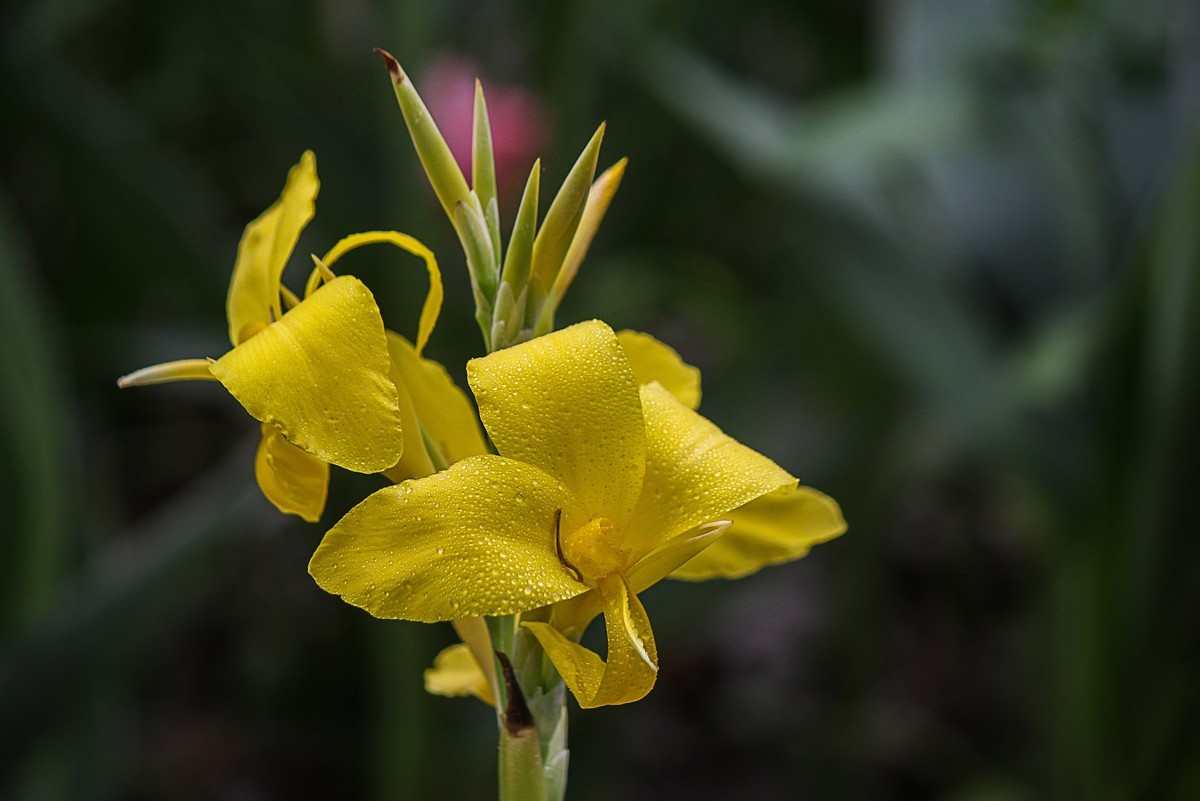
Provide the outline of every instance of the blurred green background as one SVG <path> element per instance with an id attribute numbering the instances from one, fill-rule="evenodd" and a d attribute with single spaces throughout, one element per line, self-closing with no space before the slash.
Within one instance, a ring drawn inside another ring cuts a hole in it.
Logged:
<path id="1" fill-rule="evenodd" d="M 1162 0 L 804 0 L 383 1 L 379 0 L 43 0 L 4 11 L 0 79 L 0 429 L 0 797 L 16 799 L 484 799 L 494 794 L 494 718 L 480 703 L 424 695 L 420 673 L 452 635 L 449 627 L 375 621 L 316 589 L 304 567 L 324 528 L 283 519 L 257 494 L 251 456 L 257 428 L 219 387 L 186 383 L 117 393 L 115 376 L 157 361 L 225 352 L 223 298 L 241 228 L 277 196 L 287 169 L 306 147 L 316 150 L 324 189 L 296 260 L 352 231 L 391 227 L 415 234 L 438 252 L 447 276 L 448 305 L 428 352 L 456 369 L 479 349 L 460 249 L 419 169 L 375 46 L 395 52 L 430 101 L 480 74 L 495 104 L 513 102 L 508 134 L 518 175 L 541 153 L 546 187 L 556 187 L 598 121 L 609 121 L 602 166 L 628 155 L 628 175 L 559 320 L 595 317 L 658 334 L 704 370 L 706 415 L 842 503 L 851 531 L 803 560 L 736 583 L 662 584 L 645 594 L 663 659 L 658 688 L 635 706 L 573 713 L 570 799 L 1200 799 L 1200 539 L 1193 495 L 1200 470 L 1200 6 Z M 383 248 L 344 262 L 374 287 L 390 326 L 411 335 L 425 284 L 419 265 Z M 377 483 L 336 473 L 326 524 Z"/>

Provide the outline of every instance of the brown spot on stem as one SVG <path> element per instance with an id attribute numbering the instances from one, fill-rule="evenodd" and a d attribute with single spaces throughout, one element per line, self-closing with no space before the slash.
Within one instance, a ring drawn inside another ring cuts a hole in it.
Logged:
<path id="1" fill-rule="evenodd" d="M 379 55 L 386 65 L 392 79 L 396 84 L 404 81 L 405 75 L 398 61 L 388 52 L 380 48 L 374 48 L 374 52 Z"/>
<path id="2" fill-rule="evenodd" d="M 506 688 L 507 704 L 503 714 L 503 722 L 508 735 L 515 737 L 535 730 L 535 723 L 508 656 L 504 652 L 496 651 L 495 655 L 500 663 L 504 678 Z"/>

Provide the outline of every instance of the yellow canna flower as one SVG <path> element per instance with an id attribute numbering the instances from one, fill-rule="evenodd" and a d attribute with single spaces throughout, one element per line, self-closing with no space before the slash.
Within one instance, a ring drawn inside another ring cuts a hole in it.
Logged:
<path id="1" fill-rule="evenodd" d="M 124 387 L 180 380 L 218 380 L 263 426 L 254 473 L 265 496 L 282 511 L 314 522 L 325 507 L 330 463 L 360 473 L 376 473 L 396 465 L 404 447 L 398 399 L 384 326 L 373 296 L 364 284 L 352 276 L 335 277 L 322 265 L 301 301 L 281 285 L 282 273 L 306 224 L 311 220 L 319 185 L 313 153 L 309 150 L 291 170 L 280 198 L 246 228 L 239 246 L 227 300 L 227 316 L 232 349 L 219 359 L 192 359 L 151 366 L 122 377 L 117 384 Z M 434 283 L 422 315 L 419 338 L 422 345 L 433 325 L 441 299 L 440 277 L 432 255 L 415 241 L 390 231 L 350 236 L 331 249 L 324 262 L 332 263 L 345 252 L 369 242 L 389 241 L 424 257 Z"/>
<path id="2" fill-rule="evenodd" d="M 558 603 L 550 622 L 525 622 L 583 707 L 631 702 L 645 695 L 654 684 L 658 664 L 655 640 L 636 593 L 680 567 L 720 536 L 730 512 L 768 493 L 796 488 L 797 480 L 765 457 L 731 439 L 655 381 L 640 385 L 626 348 L 606 324 L 592 320 L 469 362 L 468 376 L 485 427 L 500 455 L 471 456 L 438 473 L 379 491 L 362 502 L 328 532 L 309 565 L 318 585 L 379 617 L 430 621 L 505 615 Z M 591 604 L 604 614 L 608 638 L 607 660 L 576 643 L 583 629 L 554 619 L 572 603 L 581 622 Z M 476 676 L 464 670 L 466 651 L 458 647 L 442 655 L 442 673 L 434 672 L 431 689 L 482 693 Z"/>

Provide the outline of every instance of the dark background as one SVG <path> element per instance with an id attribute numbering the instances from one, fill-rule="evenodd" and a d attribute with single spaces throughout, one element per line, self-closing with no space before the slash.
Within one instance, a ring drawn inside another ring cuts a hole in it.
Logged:
<path id="1" fill-rule="evenodd" d="M 324 529 L 280 517 L 258 494 L 251 469 L 257 427 L 217 385 L 172 385 L 118 393 L 114 378 L 146 363 L 225 352 L 224 296 L 241 228 L 277 196 L 288 167 L 313 147 L 324 187 L 287 279 L 298 289 L 307 257 L 353 231 L 388 227 L 416 234 L 439 253 L 448 281 L 447 307 L 428 352 L 456 370 L 479 350 L 460 249 L 418 167 L 374 45 L 394 51 L 432 102 L 479 73 L 497 108 L 512 100 L 508 137 L 518 184 L 540 146 L 546 188 L 555 188 L 597 123 L 609 121 L 601 165 L 629 156 L 629 171 L 559 322 L 595 317 L 657 334 L 704 370 L 706 415 L 842 503 L 851 531 L 803 560 L 735 583 L 661 584 L 644 595 L 663 658 L 658 688 L 635 706 L 572 713 L 571 799 L 1200 799 L 1200 539 L 1195 515 L 1200 387 L 1200 8 L 1193 2 L 1047 0 L 415 2 L 367 0 L 48 0 L 3 11 L 0 84 L 0 797 L 18 799 L 481 799 L 494 795 L 494 718 L 480 703 L 426 696 L 420 673 L 452 635 L 449 627 L 375 621 L 316 589 L 304 568 Z M 411 336 L 426 283 L 416 261 L 381 248 L 344 262 L 375 289 L 389 325 Z M 336 471 L 326 526 L 378 482 Z"/>

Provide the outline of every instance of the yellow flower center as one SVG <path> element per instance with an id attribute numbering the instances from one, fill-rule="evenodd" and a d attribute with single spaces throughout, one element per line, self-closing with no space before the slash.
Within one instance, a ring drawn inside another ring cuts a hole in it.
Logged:
<path id="1" fill-rule="evenodd" d="M 613 524 L 606 517 L 597 517 L 577 528 L 562 535 L 561 542 L 563 559 L 578 571 L 583 582 L 593 587 L 601 579 L 624 567 L 630 553 L 618 546 Z"/>

